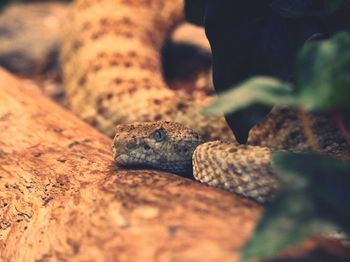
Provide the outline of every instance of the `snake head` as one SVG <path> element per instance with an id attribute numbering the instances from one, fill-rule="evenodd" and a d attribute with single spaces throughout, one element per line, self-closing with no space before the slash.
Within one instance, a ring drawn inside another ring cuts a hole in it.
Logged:
<path id="1" fill-rule="evenodd" d="M 119 125 L 116 128 L 116 134 L 113 141 L 112 148 L 115 162 L 118 166 L 131 167 L 144 167 L 153 168 L 174 173 L 181 175 L 187 175 L 192 173 L 192 155 L 197 146 L 204 142 L 201 136 L 191 129 L 175 122 L 163 121 L 155 122 L 139 122 L 131 124 Z"/>

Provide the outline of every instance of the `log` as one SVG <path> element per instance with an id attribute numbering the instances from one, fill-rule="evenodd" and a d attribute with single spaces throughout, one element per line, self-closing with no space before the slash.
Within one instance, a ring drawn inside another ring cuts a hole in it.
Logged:
<path id="1" fill-rule="evenodd" d="M 251 235 L 257 220 L 262 209 L 252 201 L 167 173 L 150 170 L 124 170 L 114 166 L 110 148 L 111 140 L 97 131 L 22 82 L 0 69 L 0 261 L 182 261 L 237 261 L 243 245 Z M 344 257 L 344 249 L 336 251 L 339 245 L 328 252 Z M 310 243 L 307 250 L 300 253 L 304 256 L 319 247 L 315 245 L 310 248 Z M 327 250 L 328 244 L 322 250 Z"/>

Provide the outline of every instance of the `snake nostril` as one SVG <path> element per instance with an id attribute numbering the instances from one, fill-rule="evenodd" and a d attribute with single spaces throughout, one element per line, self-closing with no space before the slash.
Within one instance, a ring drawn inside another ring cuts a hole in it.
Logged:
<path id="1" fill-rule="evenodd" d="M 143 146 L 146 151 L 150 149 L 150 146 L 148 144 L 144 144 L 144 146 Z"/>
<path id="2" fill-rule="evenodd" d="M 184 148 L 180 147 L 181 148 L 177 148 L 176 151 L 179 155 L 184 156 L 186 156 L 188 154 L 189 150 L 188 148 Z"/>

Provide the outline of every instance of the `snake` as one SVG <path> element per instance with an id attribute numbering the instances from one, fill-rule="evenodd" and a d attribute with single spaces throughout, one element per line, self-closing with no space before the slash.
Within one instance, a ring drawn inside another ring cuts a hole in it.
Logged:
<path id="1" fill-rule="evenodd" d="M 114 137 L 112 147 L 115 163 L 120 166 L 129 168 L 142 167 L 154 168 L 186 176 L 192 176 L 199 181 L 251 199 L 262 204 L 268 203 L 273 197 L 278 187 L 276 175 L 271 165 L 271 153 L 277 150 L 286 150 L 296 152 L 308 151 L 312 148 L 298 110 L 284 107 L 273 108 L 266 118 L 251 129 L 247 144 L 238 144 L 223 116 L 205 116 L 202 109 L 212 101 L 213 97 L 202 97 L 198 99 L 168 88 L 162 74 L 161 50 L 171 31 L 183 21 L 183 12 L 184 4 L 182 0 L 76 0 L 71 6 L 63 36 L 60 55 L 64 86 L 69 109 L 110 137 Z M 350 145 L 326 115 L 306 113 L 313 139 L 322 153 L 348 158 Z"/>
<path id="2" fill-rule="evenodd" d="M 112 147 L 114 158 L 117 165 L 127 167 L 148 167 L 170 172 L 187 177 L 191 177 L 193 170 L 193 177 L 203 183 L 229 191 L 252 199 L 262 204 L 271 200 L 278 184 L 270 162 L 270 149 L 266 147 L 261 147 L 242 145 L 220 141 L 215 141 L 205 142 L 202 136 L 190 128 L 178 123 L 169 121 L 157 121 L 155 122 L 138 122 L 130 124 L 124 124 L 116 126 L 116 134 L 113 140 Z"/>

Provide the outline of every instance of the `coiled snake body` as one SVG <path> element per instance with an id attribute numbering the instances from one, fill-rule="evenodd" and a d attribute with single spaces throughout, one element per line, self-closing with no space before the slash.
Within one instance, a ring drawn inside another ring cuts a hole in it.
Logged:
<path id="1" fill-rule="evenodd" d="M 148 166 L 182 174 L 187 173 L 192 166 L 191 161 L 193 153 L 194 176 L 201 181 L 254 199 L 262 203 L 270 199 L 277 186 L 269 161 L 270 149 L 284 149 L 302 151 L 309 148 L 296 112 L 286 109 L 274 109 L 266 119 L 251 130 L 248 145 L 238 145 L 223 117 L 210 117 L 202 115 L 201 108 L 210 102 L 211 98 L 199 100 L 180 95 L 167 87 L 162 77 L 160 53 L 162 46 L 172 28 L 182 20 L 183 0 L 76 0 L 72 7 L 65 32 L 61 52 L 61 59 L 66 95 L 70 109 L 108 135 L 112 137 L 118 124 L 113 144 L 113 150 L 117 164 L 129 166 L 137 165 Z M 311 125 L 320 148 L 327 153 L 343 155 L 344 151 L 348 152 L 349 146 L 343 139 L 337 129 L 333 127 L 324 116 L 310 115 Z M 219 139 L 230 143 L 217 141 L 205 143 L 202 141 Z"/>

